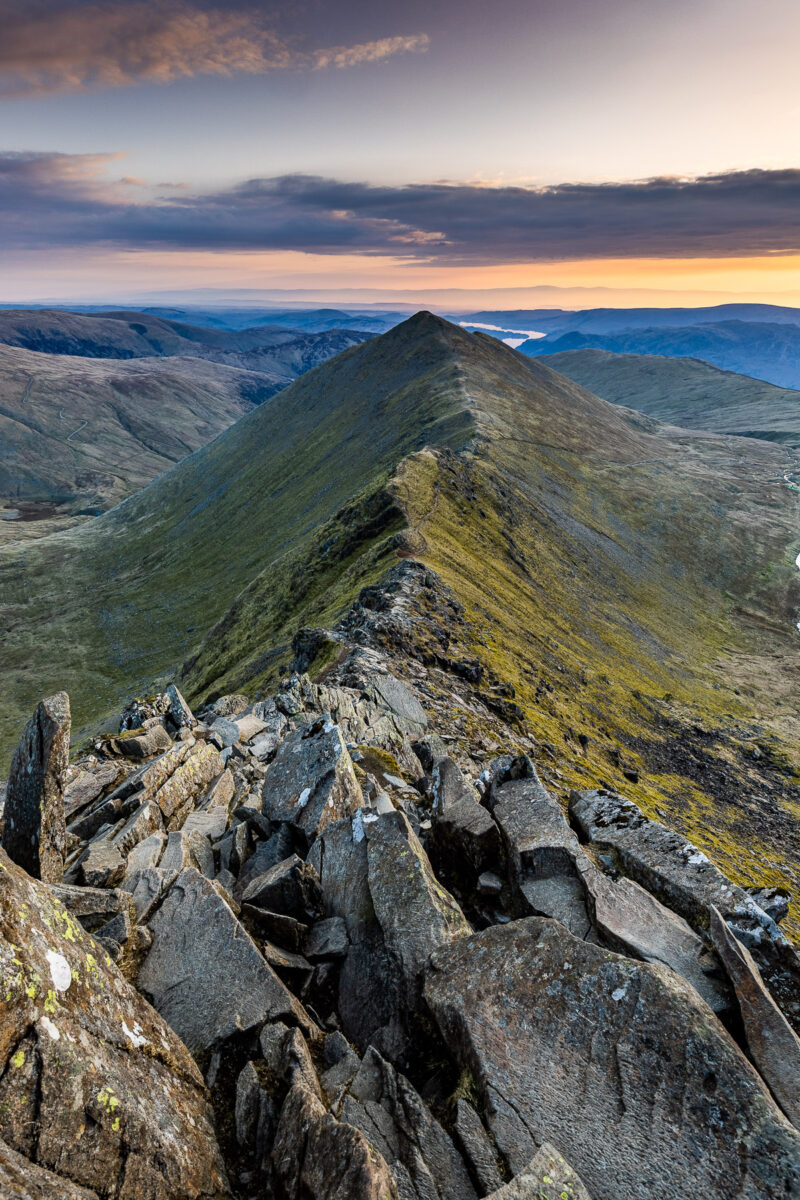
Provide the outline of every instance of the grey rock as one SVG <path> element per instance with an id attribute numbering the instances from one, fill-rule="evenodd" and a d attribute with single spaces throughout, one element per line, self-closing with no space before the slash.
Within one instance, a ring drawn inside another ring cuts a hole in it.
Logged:
<path id="1" fill-rule="evenodd" d="M 260 733 L 267 728 L 267 723 L 252 713 L 248 713 L 236 718 L 233 722 L 236 726 L 239 734 L 235 740 L 243 744 L 247 744 Z"/>
<path id="2" fill-rule="evenodd" d="M 121 854 L 126 855 L 139 843 L 152 834 L 161 832 L 163 828 L 163 820 L 160 808 L 153 800 L 147 800 L 138 806 L 124 824 L 112 837 L 112 844 L 118 849 Z"/>
<path id="3" fill-rule="evenodd" d="M 479 876 L 477 884 L 479 893 L 483 895 L 492 896 L 501 895 L 503 884 L 499 876 L 491 872 L 484 872 Z"/>
<path id="4" fill-rule="evenodd" d="M 259 934 L 274 941 L 279 945 L 295 953 L 303 950 L 308 932 L 308 926 L 290 916 L 274 912 L 249 904 L 243 904 L 242 912 L 253 922 Z"/>
<path id="5" fill-rule="evenodd" d="M 475 1200 L 476 1193 L 463 1160 L 448 1135 L 431 1113 L 409 1081 L 370 1046 L 340 1108 L 342 1119 L 360 1129 L 377 1153 L 381 1154 L 396 1176 L 401 1194 L 424 1200 L 429 1197 L 445 1200 Z"/>
<path id="6" fill-rule="evenodd" d="M 343 918 L 334 916 L 317 922 L 311 927 L 305 940 L 304 953 L 309 960 L 324 959 L 336 959 L 346 957 L 349 945 L 346 923 Z"/>
<path id="7" fill-rule="evenodd" d="M 90 768 L 80 772 L 65 785 L 64 796 L 65 819 L 69 819 L 95 801 L 124 776 L 126 769 L 119 761 L 107 761 L 98 763 Z"/>
<path id="8" fill-rule="evenodd" d="M 96 1192 L 76 1185 L 46 1169 L 36 1165 L 27 1158 L 16 1152 L 0 1138 L 0 1192 L 5 1200 L 99 1200 Z"/>
<path id="9" fill-rule="evenodd" d="M 249 698 L 242 694 L 230 694 L 218 698 L 211 706 L 212 712 L 220 717 L 231 717 L 236 716 L 245 711 L 249 706 Z"/>
<path id="10" fill-rule="evenodd" d="M 126 863 L 126 875 L 131 874 L 135 871 L 158 866 L 167 840 L 167 835 L 162 831 L 157 831 L 141 841 L 128 852 Z"/>
<path id="11" fill-rule="evenodd" d="M 218 805 L 207 810 L 191 812 L 186 819 L 182 828 L 185 834 L 196 832 L 201 833 L 211 841 L 216 841 L 222 837 L 226 831 L 228 820 L 228 815 L 226 810 Z"/>
<path id="12" fill-rule="evenodd" d="M 220 870 L 228 870 L 237 876 L 246 861 L 249 853 L 250 846 L 247 825 L 243 823 L 237 823 L 228 832 L 215 846 L 218 857 Z"/>
<path id="13" fill-rule="evenodd" d="M 427 728 L 428 719 L 423 707 L 407 686 L 390 674 L 376 674 L 371 679 L 371 689 L 374 701 L 384 705 L 404 721 L 421 729 Z"/>
<path id="14" fill-rule="evenodd" d="M 702 934 L 708 928 L 711 907 L 716 907 L 739 940 L 748 946 L 771 993 L 796 1032 L 800 1031 L 800 959 L 773 919 L 757 905 L 750 894 L 727 879 L 701 850 L 659 823 L 648 819 L 635 804 L 609 792 L 591 791 L 572 794 L 570 809 L 584 836 L 599 848 L 616 858 L 623 873 L 638 882 Z"/>
<path id="15" fill-rule="evenodd" d="M 448 757 L 435 762 L 432 773 L 434 800 L 432 811 L 432 822 L 435 859 L 445 880 L 466 887 L 474 884 L 477 876 L 490 867 L 498 864 L 501 856 L 501 840 L 497 825 L 488 811 L 480 803 L 476 790 L 467 784 L 454 762 Z"/>
<path id="16" fill-rule="evenodd" d="M 716 909 L 712 907 L 709 933 L 737 995 L 749 1055 L 784 1113 L 796 1128 L 800 1129 L 800 1041 L 763 984 L 758 967 L 746 947 L 739 942 Z"/>
<path id="17" fill-rule="evenodd" d="M 60 692 L 40 702 L 28 723 L 12 759 L 6 794 L 2 838 L 2 846 L 10 858 L 35 878 L 54 883 L 62 881 L 66 851 L 66 831 L 64 809 L 64 787 L 68 761 L 71 724 L 69 698 L 66 692 Z"/>
<path id="18" fill-rule="evenodd" d="M 577 937 L 586 937 L 591 927 L 581 869 L 587 860 L 558 803 L 543 786 L 534 769 L 530 767 L 526 777 L 493 784 L 490 793 L 492 812 L 506 844 L 509 872 L 517 897 L 517 911 L 523 915 L 532 913 L 558 919 Z"/>
<path id="19" fill-rule="evenodd" d="M 65 1178 L 59 1200 L 84 1187 L 99 1196 L 149 1200 L 229 1200 L 230 1194 L 202 1079 L 186 1047 L 99 950 L 99 945 L 45 888 L 0 854 L 0 972 L 4 981 L 0 1035 L 0 1135 L 15 1152 L 32 1158 L 36 1166 Z M 30 1195 L 36 1196 L 37 1172 L 33 1169 L 26 1181 Z"/>
<path id="20" fill-rule="evenodd" d="M 194 1054 L 208 1050 L 235 1033 L 284 1017 L 310 1030 L 313 1026 L 302 1008 L 281 983 L 214 884 L 191 868 L 181 873 L 150 922 L 154 942 L 139 972 L 139 988 L 151 996 L 153 1004 Z"/>
<path id="21" fill-rule="evenodd" d="M 293 852 L 293 844 L 290 827 L 282 824 L 265 842 L 258 846 L 255 852 L 248 859 L 239 873 L 239 888 L 243 891 L 250 882 L 257 877 L 264 874 L 279 863 L 291 857 Z"/>
<path id="22" fill-rule="evenodd" d="M 91 932 L 103 925 L 119 913 L 130 910 L 130 896 L 125 890 L 116 888 L 102 889 L 74 886 L 66 884 L 49 884 L 48 889 L 56 902 L 62 905 L 68 912 L 74 916 L 87 931 Z"/>
<path id="23" fill-rule="evenodd" d="M 621 878 L 613 882 L 594 869 L 589 869 L 582 874 L 586 884 L 593 924 L 607 945 L 624 954 L 647 962 L 663 964 L 684 977 L 716 1013 L 730 1011 L 732 998 L 717 959 L 683 918 L 672 912 L 632 880 Z"/>
<path id="24" fill-rule="evenodd" d="M 470 1170 L 471 1176 L 478 1186 L 479 1195 L 485 1195 L 501 1187 L 502 1181 L 498 1168 L 496 1154 L 480 1118 L 470 1103 L 462 1098 L 457 1101 L 454 1125 L 454 1138 Z"/>
<path id="25" fill-rule="evenodd" d="M 86 854 L 81 863 L 80 870 L 82 881 L 87 887 L 113 887 L 121 882 L 125 874 L 125 861 L 116 846 L 106 842 L 99 842 L 89 846 Z"/>
<path id="26" fill-rule="evenodd" d="M 285 914 L 305 923 L 313 921 L 322 913 L 324 906 L 323 896 L 318 874 L 312 865 L 293 855 L 250 882 L 242 894 L 243 903 Z"/>
<path id="27" fill-rule="evenodd" d="M 435 953 L 427 979 L 426 997 L 448 1047 L 476 1080 L 495 1141 L 514 1172 L 522 1172 L 541 1143 L 557 1143 L 569 1132 L 569 1159 L 596 1200 L 618 1200 L 621 1195 L 647 1196 L 649 1200 L 696 1200 L 697 1195 L 741 1195 L 756 1200 L 800 1194 L 800 1137 L 776 1107 L 758 1076 L 696 992 L 681 977 L 663 967 L 633 961 L 571 936 L 559 922 L 533 917 L 485 930 Z"/>
<path id="28" fill-rule="evenodd" d="M 232 720 L 226 717 L 218 717 L 211 726 L 212 734 L 216 734 L 221 741 L 223 747 L 232 747 L 239 739 L 239 729 L 237 724 Z"/>
<path id="29" fill-rule="evenodd" d="M 491 1193 L 487 1200 L 565 1200 L 593 1200 L 576 1173 L 562 1155 L 545 1141 L 526 1167 L 508 1184 Z"/>
<path id="30" fill-rule="evenodd" d="M 207 878 L 212 879 L 215 873 L 214 857 L 210 842 L 204 834 L 198 830 L 187 832 L 185 828 L 169 834 L 160 863 L 161 868 L 165 871 L 177 874 L 189 867 L 194 867 Z"/>
<path id="31" fill-rule="evenodd" d="M 110 740 L 110 746 L 120 754 L 127 758 L 138 759 L 150 758 L 170 748 L 172 744 L 172 739 L 162 724 L 156 723 L 149 728 L 136 735 L 115 738 Z"/>
<path id="32" fill-rule="evenodd" d="M 327 1112 L 319 1098 L 302 1081 L 298 1081 L 289 1091 L 282 1108 L 272 1153 L 272 1161 L 284 1195 L 289 1200 L 397 1200 L 397 1188 L 387 1164 L 372 1148 L 360 1132 L 344 1122 L 339 1122 Z"/>
<path id="33" fill-rule="evenodd" d="M 165 691 L 165 695 L 169 703 L 169 714 L 176 728 L 193 728 L 197 723 L 196 719 L 178 688 L 174 684 L 170 684 Z"/>
<path id="34" fill-rule="evenodd" d="M 100 938 L 111 938 L 121 946 L 128 942 L 133 932 L 133 927 L 129 911 L 123 910 L 108 922 L 97 930 L 95 937 Z"/>
<path id="35" fill-rule="evenodd" d="M 221 773 L 211 784 L 197 805 L 199 809 L 209 810 L 219 808 L 229 812 L 236 793 L 233 774 L 230 769 L 226 768 Z"/>
<path id="36" fill-rule="evenodd" d="M 234 1114 L 235 1131 L 238 1144 L 242 1147 L 253 1139 L 258 1118 L 261 1089 L 258 1075 L 253 1062 L 247 1062 L 237 1077 Z"/>
<path id="37" fill-rule="evenodd" d="M 124 879 L 122 887 L 129 894 L 137 923 L 146 923 L 153 911 L 176 877 L 175 871 L 166 871 L 160 867 L 156 868 L 151 867 L 135 871 Z"/>
<path id="38" fill-rule="evenodd" d="M 262 790 L 262 813 L 272 820 L 288 823 L 302 831 L 310 843 L 325 826 L 351 815 L 363 805 L 363 796 L 340 730 L 321 720 L 300 728 L 286 738 L 265 775 Z"/>

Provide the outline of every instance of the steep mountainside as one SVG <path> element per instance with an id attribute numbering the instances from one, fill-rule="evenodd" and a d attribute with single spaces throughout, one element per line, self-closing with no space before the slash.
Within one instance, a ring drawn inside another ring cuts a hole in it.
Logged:
<path id="1" fill-rule="evenodd" d="M 697 359 L 615 353 L 608 351 L 587 349 L 547 355 L 546 364 L 606 400 L 635 409 L 675 425 L 718 432 L 764 438 L 794 448 L 800 447 L 800 391 L 782 388 L 750 377 L 723 370 Z"/>
<path id="2" fill-rule="evenodd" d="M 0 342 L 43 353 L 120 359 L 175 355 L 197 357 L 240 368 L 261 371 L 280 387 L 294 379 L 299 373 L 366 339 L 370 334 L 351 329 L 301 333 L 272 325 L 234 331 L 203 328 L 138 312 L 76 313 L 57 310 L 0 310 Z"/>
<path id="3" fill-rule="evenodd" d="M 757 869 L 775 883 L 794 879 L 799 725 L 793 704 L 797 683 L 798 548 L 797 499 L 783 481 L 787 452 L 767 443 L 675 429 L 612 405 L 483 335 L 471 335 L 425 313 L 310 373 L 139 493 L 89 524 L 0 557 L 7 747 L 35 698 L 59 685 L 70 687 L 79 727 L 87 730 L 130 693 L 184 664 L 183 684 L 191 697 L 270 688 L 300 654 L 314 673 L 330 663 L 337 641 L 311 633 L 295 638 L 300 628 L 336 626 L 365 586 L 383 578 L 399 554 L 428 568 L 453 598 L 452 620 L 427 619 L 423 589 L 414 653 L 459 677 L 453 737 L 492 739 L 492 712 L 500 711 L 552 761 L 559 792 L 604 783 L 623 786 L 648 813 L 664 812 L 742 880 Z"/>
<path id="4" fill-rule="evenodd" d="M 518 348 L 522 353 L 534 357 L 586 348 L 601 349 L 617 353 L 699 358 L 726 370 L 762 379 L 785 388 L 800 388 L 800 324 L 755 322 L 733 320 L 713 324 L 637 329 L 620 328 L 607 334 L 577 331 L 551 334 L 540 340 L 529 339 Z"/>
<path id="5" fill-rule="evenodd" d="M 210 440 L 277 390 L 278 386 L 260 374 L 190 358 L 110 360 L 46 354 L 0 345 L 0 498 L 11 509 L 57 507 L 62 514 L 108 508 Z"/>

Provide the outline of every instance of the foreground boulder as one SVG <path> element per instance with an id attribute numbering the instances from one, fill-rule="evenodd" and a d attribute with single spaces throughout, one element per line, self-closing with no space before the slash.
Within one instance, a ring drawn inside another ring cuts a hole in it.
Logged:
<path id="1" fill-rule="evenodd" d="M 425 995 L 447 1045 L 477 1082 L 498 1147 L 515 1173 L 523 1170 L 543 1141 L 560 1146 L 569 1135 L 568 1157 L 595 1200 L 615 1200 L 628 1195 L 657 1200 L 695 1200 L 699 1196 L 746 1196 L 751 1200 L 800 1196 L 800 1136 L 779 1110 L 757 1074 L 704 1003 L 684 980 L 665 968 L 626 959 L 570 935 L 557 921 L 530 918 L 490 929 L 434 952 Z"/>
<path id="2" fill-rule="evenodd" d="M 748 1050 L 752 1059 L 785 1115 L 800 1129 L 800 1041 L 765 988 L 752 955 L 735 937 L 716 909 L 711 910 L 710 936 L 734 987 L 739 1005 Z"/>
<path id="3" fill-rule="evenodd" d="M 82 1197 L 87 1193 L 136 1200 L 223 1200 L 229 1193 L 202 1079 L 184 1045 L 132 986 L 126 982 L 94 940 L 54 896 L 0 853 L 0 1135 L 14 1152 L 34 1161 L 23 1196 Z M 61 1191 L 48 1192 L 35 1166 L 64 1180 Z M 0 1154 L 0 1179 L 17 1168 Z"/>
<path id="4" fill-rule="evenodd" d="M 591 1200 L 589 1193 L 567 1161 L 549 1143 L 544 1143 L 527 1166 L 508 1184 L 494 1191 L 486 1200 Z"/>
<path id="5" fill-rule="evenodd" d="M 66 847 L 66 832 L 64 810 L 64 789 L 68 763 L 71 719 L 67 692 L 60 692 L 40 702 L 28 723 L 12 760 L 5 806 L 2 845 L 9 857 L 35 878 L 57 883 L 62 880 Z"/>
<path id="6" fill-rule="evenodd" d="M 684 918 L 697 930 L 707 935 L 712 907 L 716 907 L 737 936 L 751 951 L 769 989 L 797 1033 L 800 1029 L 800 958 L 772 918 L 758 905 L 750 894 L 727 879 L 702 851 L 677 833 L 646 817 L 634 803 L 606 790 L 572 793 L 570 810 L 584 836 L 615 861 L 622 873 L 633 879 Z"/>
<path id="7" fill-rule="evenodd" d="M 296 730 L 286 738 L 265 775 L 262 792 L 262 812 L 272 821 L 290 823 L 311 843 L 323 828 L 351 815 L 364 804 L 363 795 L 339 727 L 321 719 Z"/>
<path id="8" fill-rule="evenodd" d="M 154 941 L 138 975 L 139 987 L 150 996 L 155 1007 L 195 1055 L 209 1049 L 238 1032 L 259 1027 L 269 1020 L 285 1019 L 310 1031 L 312 1026 L 301 1005 L 283 985 L 238 920 L 219 887 L 192 867 L 181 872 L 149 924 Z"/>

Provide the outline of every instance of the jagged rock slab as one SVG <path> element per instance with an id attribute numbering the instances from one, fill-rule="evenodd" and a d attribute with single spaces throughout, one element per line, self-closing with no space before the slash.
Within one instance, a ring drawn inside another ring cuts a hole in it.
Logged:
<path id="1" fill-rule="evenodd" d="M 375 1151 L 360 1131 L 332 1117 L 312 1089 L 299 1080 L 291 1087 L 283 1105 L 271 1158 L 287 1200 L 399 1200 L 396 1184 L 387 1164 Z"/>
<path id="2" fill-rule="evenodd" d="M 65 818 L 68 819 L 95 801 L 108 789 L 118 782 L 127 769 L 120 762 L 112 760 L 98 763 L 89 769 L 80 769 L 65 787 L 64 796 Z"/>
<path id="3" fill-rule="evenodd" d="M 513 1172 L 521 1172 L 544 1141 L 557 1145 L 569 1131 L 569 1159 L 596 1200 L 617 1200 L 625 1194 L 655 1200 L 696 1200 L 697 1196 L 747 1196 L 749 1200 L 800 1196 L 800 1137 L 776 1106 L 755 1071 L 692 988 L 672 971 L 623 958 L 570 935 L 558 922 L 534 917 L 489 929 L 434 953 L 425 994 L 445 1041 L 481 1090 L 491 1129 Z"/>
<path id="4" fill-rule="evenodd" d="M 374 1149 L 388 1163 L 397 1179 L 401 1196 L 422 1200 L 476 1200 L 476 1193 L 463 1160 L 446 1132 L 432 1114 L 409 1081 L 370 1046 L 341 1106 L 341 1118 L 361 1130 Z"/>
<path id="5" fill-rule="evenodd" d="M 120 888 L 99 888 L 81 887 L 64 884 L 50 884 L 47 888 L 56 901 L 63 906 L 90 932 L 104 924 L 123 911 L 130 911 L 130 898 L 127 892 Z"/>
<path id="6" fill-rule="evenodd" d="M 498 827 L 487 809 L 482 806 L 474 789 L 467 785 L 456 765 L 450 758 L 443 758 L 435 763 L 432 770 L 434 801 L 432 811 L 433 834 L 437 866 L 449 883 L 450 878 L 473 884 L 481 873 L 499 864 L 501 857 L 501 841 Z"/>
<path id="7" fill-rule="evenodd" d="M 587 861 L 557 802 L 542 785 L 534 769 L 530 767 L 530 777 L 510 780 L 491 787 L 491 804 L 492 814 L 505 840 L 510 874 L 516 890 L 518 911 L 524 915 L 533 913 L 558 919 L 576 936 L 585 938 L 591 927 L 582 872 Z"/>
<path id="8" fill-rule="evenodd" d="M 381 1042 L 380 1030 L 388 1027 L 395 1009 L 394 992 L 394 969 L 373 904 L 369 886 L 369 872 L 364 828 L 375 819 L 374 815 L 359 811 L 353 819 L 327 826 L 312 847 L 308 861 L 314 865 L 321 879 L 327 915 L 344 919 L 350 944 L 339 974 L 338 997 L 338 1013 L 347 1037 L 363 1051 L 370 1041 Z"/>
<path id="9" fill-rule="evenodd" d="M 62 881 L 66 851 L 66 831 L 64 809 L 64 786 L 68 764 L 71 721 L 69 699 L 67 692 L 60 692 L 40 702 L 28 723 L 12 759 L 5 800 L 2 846 L 11 859 L 34 877 L 56 883 Z"/>
<path id="10" fill-rule="evenodd" d="M 149 758 L 169 749 L 172 744 L 172 739 L 162 724 L 156 723 L 136 735 L 110 739 L 108 744 L 111 749 L 127 758 L 138 759 Z"/>
<path id="11" fill-rule="evenodd" d="M 374 703 L 387 707 L 399 719 L 409 725 L 412 733 L 415 729 L 417 735 L 428 726 L 428 717 L 419 701 L 405 684 L 389 673 L 375 673 L 371 679 L 370 696 Z"/>
<path id="12" fill-rule="evenodd" d="M 197 725 L 197 721 L 177 686 L 171 683 L 164 692 L 169 704 L 169 714 L 176 728 L 180 729 L 186 727 L 191 728 Z"/>
<path id="13" fill-rule="evenodd" d="M 294 855 L 252 879 L 242 894 L 242 902 L 281 914 L 285 914 L 305 923 L 313 921 L 321 915 L 323 910 L 323 896 L 318 874 L 312 865 Z"/>
<path id="14" fill-rule="evenodd" d="M 461 1097 L 457 1102 L 454 1126 L 454 1137 L 471 1172 L 472 1177 L 478 1182 L 479 1194 L 485 1195 L 501 1187 L 502 1181 L 498 1169 L 496 1152 L 477 1113 L 471 1104 Z"/>
<path id="15" fill-rule="evenodd" d="M 605 943 L 615 950 L 647 962 L 663 964 L 684 977 L 716 1013 L 728 1012 L 732 1005 L 731 989 L 723 977 L 719 961 L 683 918 L 666 908 L 647 891 L 631 880 L 624 878 L 612 881 L 590 865 L 583 874 L 593 923 Z"/>
<path id="16" fill-rule="evenodd" d="M 425 852 L 404 814 L 394 811 L 364 825 L 367 840 L 368 884 L 373 907 L 391 963 L 390 979 L 394 1009 L 393 1020 L 398 1025 L 397 1044 L 393 1048 L 395 1055 L 402 1052 L 403 1036 L 398 1027 L 419 1008 L 422 974 L 432 952 L 441 945 L 470 935 L 471 929 L 455 899 L 438 882 Z"/>
<path id="17" fill-rule="evenodd" d="M 38 884 L 0 853 L 0 972 L 3 1002 L 0 1021 L 0 1135 L 17 1152 L 33 1158 L 36 1164 L 104 1197 L 113 1195 L 138 1200 L 224 1200 L 229 1194 L 201 1076 L 183 1044 L 130 984 L 122 977 L 98 945 L 44 885 Z"/>
<path id="18" fill-rule="evenodd" d="M 187 813 L 199 799 L 205 787 L 225 770 L 225 765 L 217 749 L 208 743 L 198 742 L 190 748 L 185 758 L 155 792 L 153 799 L 162 812 L 168 830 L 178 829 Z"/>
<path id="19" fill-rule="evenodd" d="M 74 1185 L 69 1181 L 35 1164 L 13 1150 L 0 1139 L 0 1193 L 5 1200 L 99 1200 L 96 1192 Z"/>
<path id="20" fill-rule="evenodd" d="M 755 902 L 750 894 L 727 879 L 702 851 L 679 835 L 645 816 L 636 805 L 613 793 L 601 791 L 590 791 L 571 795 L 570 809 L 584 836 L 616 857 L 623 872 L 642 885 L 701 932 L 708 930 L 711 906 L 716 907 L 739 938 L 751 951 L 768 987 L 795 1030 L 800 1032 L 800 958 L 774 921 Z"/>
<path id="21" fill-rule="evenodd" d="M 272 820 L 288 823 L 301 830 L 310 842 L 326 826 L 349 816 L 363 806 L 364 800 L 352 763 L 340 730 L 326 721 L 320 720 L 301 727 L 285 739 L 265 774 L 262 792 L 262 813 Z"/>
<path id="22" fill-rule="evenodd" d="M 508 1184 L 491 1193 L 486 1200 L 592 1200 L 591 1196 L 567 1161 L 549 1143 L 544 1143 L 524 1170 Z"/>
<path id="23" fill-rule="evenodd" d="M 310 1031 L 314 1027 L 300 1005 L 279 980 L 214 884 L 192 868 L 182 871 L 149 923 L 154 942 L 139 972 L 138 986 L 152 998 L 152 1003 L 194 1054 L 210 1049 L 237 1032 L 284 1018 Z"/>
<path id="24" fill-rule="evenodd" d="M 735 937 L 716 909 L 711 909 L 710 936 L 734 987 L 739 1004 L 748 1050 L 753 1061 L 782 1110 L 796 1128 L 800 1129 L 800 1041 L 764 986 L 752 955 Z"/>

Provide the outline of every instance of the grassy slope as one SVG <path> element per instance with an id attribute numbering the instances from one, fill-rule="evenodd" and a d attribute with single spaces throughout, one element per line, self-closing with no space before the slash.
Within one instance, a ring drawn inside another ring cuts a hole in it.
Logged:
<path id="1" fill-rule="evenodd" d="M 795 448 L 800 446 L 800 391 L 778 387 L 761 380 L 723 370 L 697 359 L 615 353 L 604 350 L 587 349 L 547 355 L 546 364 L 606 400 L 633 408 L 675 425 L 741 435 L 758 436 Z"/>
<path id="2" fill-rule="evenodd" d="M 603 403 L 538 363 L 527 362 L 491 339 L 444 330 L 439 334 L 457 364 L 481 434 L 472 453 L 423 452 L 407 457 L 388 488 L 406 517 L 402 546 L 441 574 L 466 606 L 467 628 L 452 654 L 482 661 L 489 678 L 512 683 L 529 728 L 551 749 L 563 777 L 563 790 L 609 782 L 696 839 L 740 881 L 797 884 L 793 871 L 800 851 L 791 766 L 777 797 L 759 795 L 764 780 L 751 767 L 753 745 L 762 747 L 765 760 L 800 766 L 800 727 L 792 701 L 799 669 L 793 622 L 800 598 L 793 558 L 799 547 L 796 500 L 779 479 L 783 452 L 767 444 L 684 433 Z M 193 693 L 265 686 L 287 665 L 287 642 L 297 626 L 334 620 L 359 579 L 367 583 L 393 560 L 392 540 L 373 528 L 362 547 L 355 536 L 360 514 L 351 511 L 315 541 L 326 550 L 294 559 L 290 575 L 265 572 L 237 601 L 190 665 L 184 681 Z M 627 782 L 620 769 L 638 768 L 640 783 Z M 349 553 L 339 553 L 349 529 Z"/>
<path id="3" fill-rule="evenodd" d="M 279 385 L 254 372 L 235 369 L 190 358 L 113 360 L 42 354 L 0 344 L 0 498 L 11 504 L 18 500 L 49 501 L 73 509 L 108 508 L 202 446 L 276 391 Z"/>
<path id="4" fill-rule="evenodd" d="M 32 706 L 41 695 L 63 686 L 71 692 L 76 731 L 104 717 L 129 695 L 163 673 L 172 673 L 250 581 L 275 560 L 296 558 L 314 545 L 320 528 L 356 496 L 378 488 L 404 456 L 430 441 L 461 446 L 474 429 L 464 402 L 458 364 L 439 352 L 436 330 L 417 326 L 349 351 L 307 375 L 238 422 L 233 428 L 106 514 L 75 529 L 0 553 L 0 684 L 4 696 L 0 745 L 8 755 Z M 279 588 L 288 574 L 285 561 L 270 567 L 270 578 Z"/>

